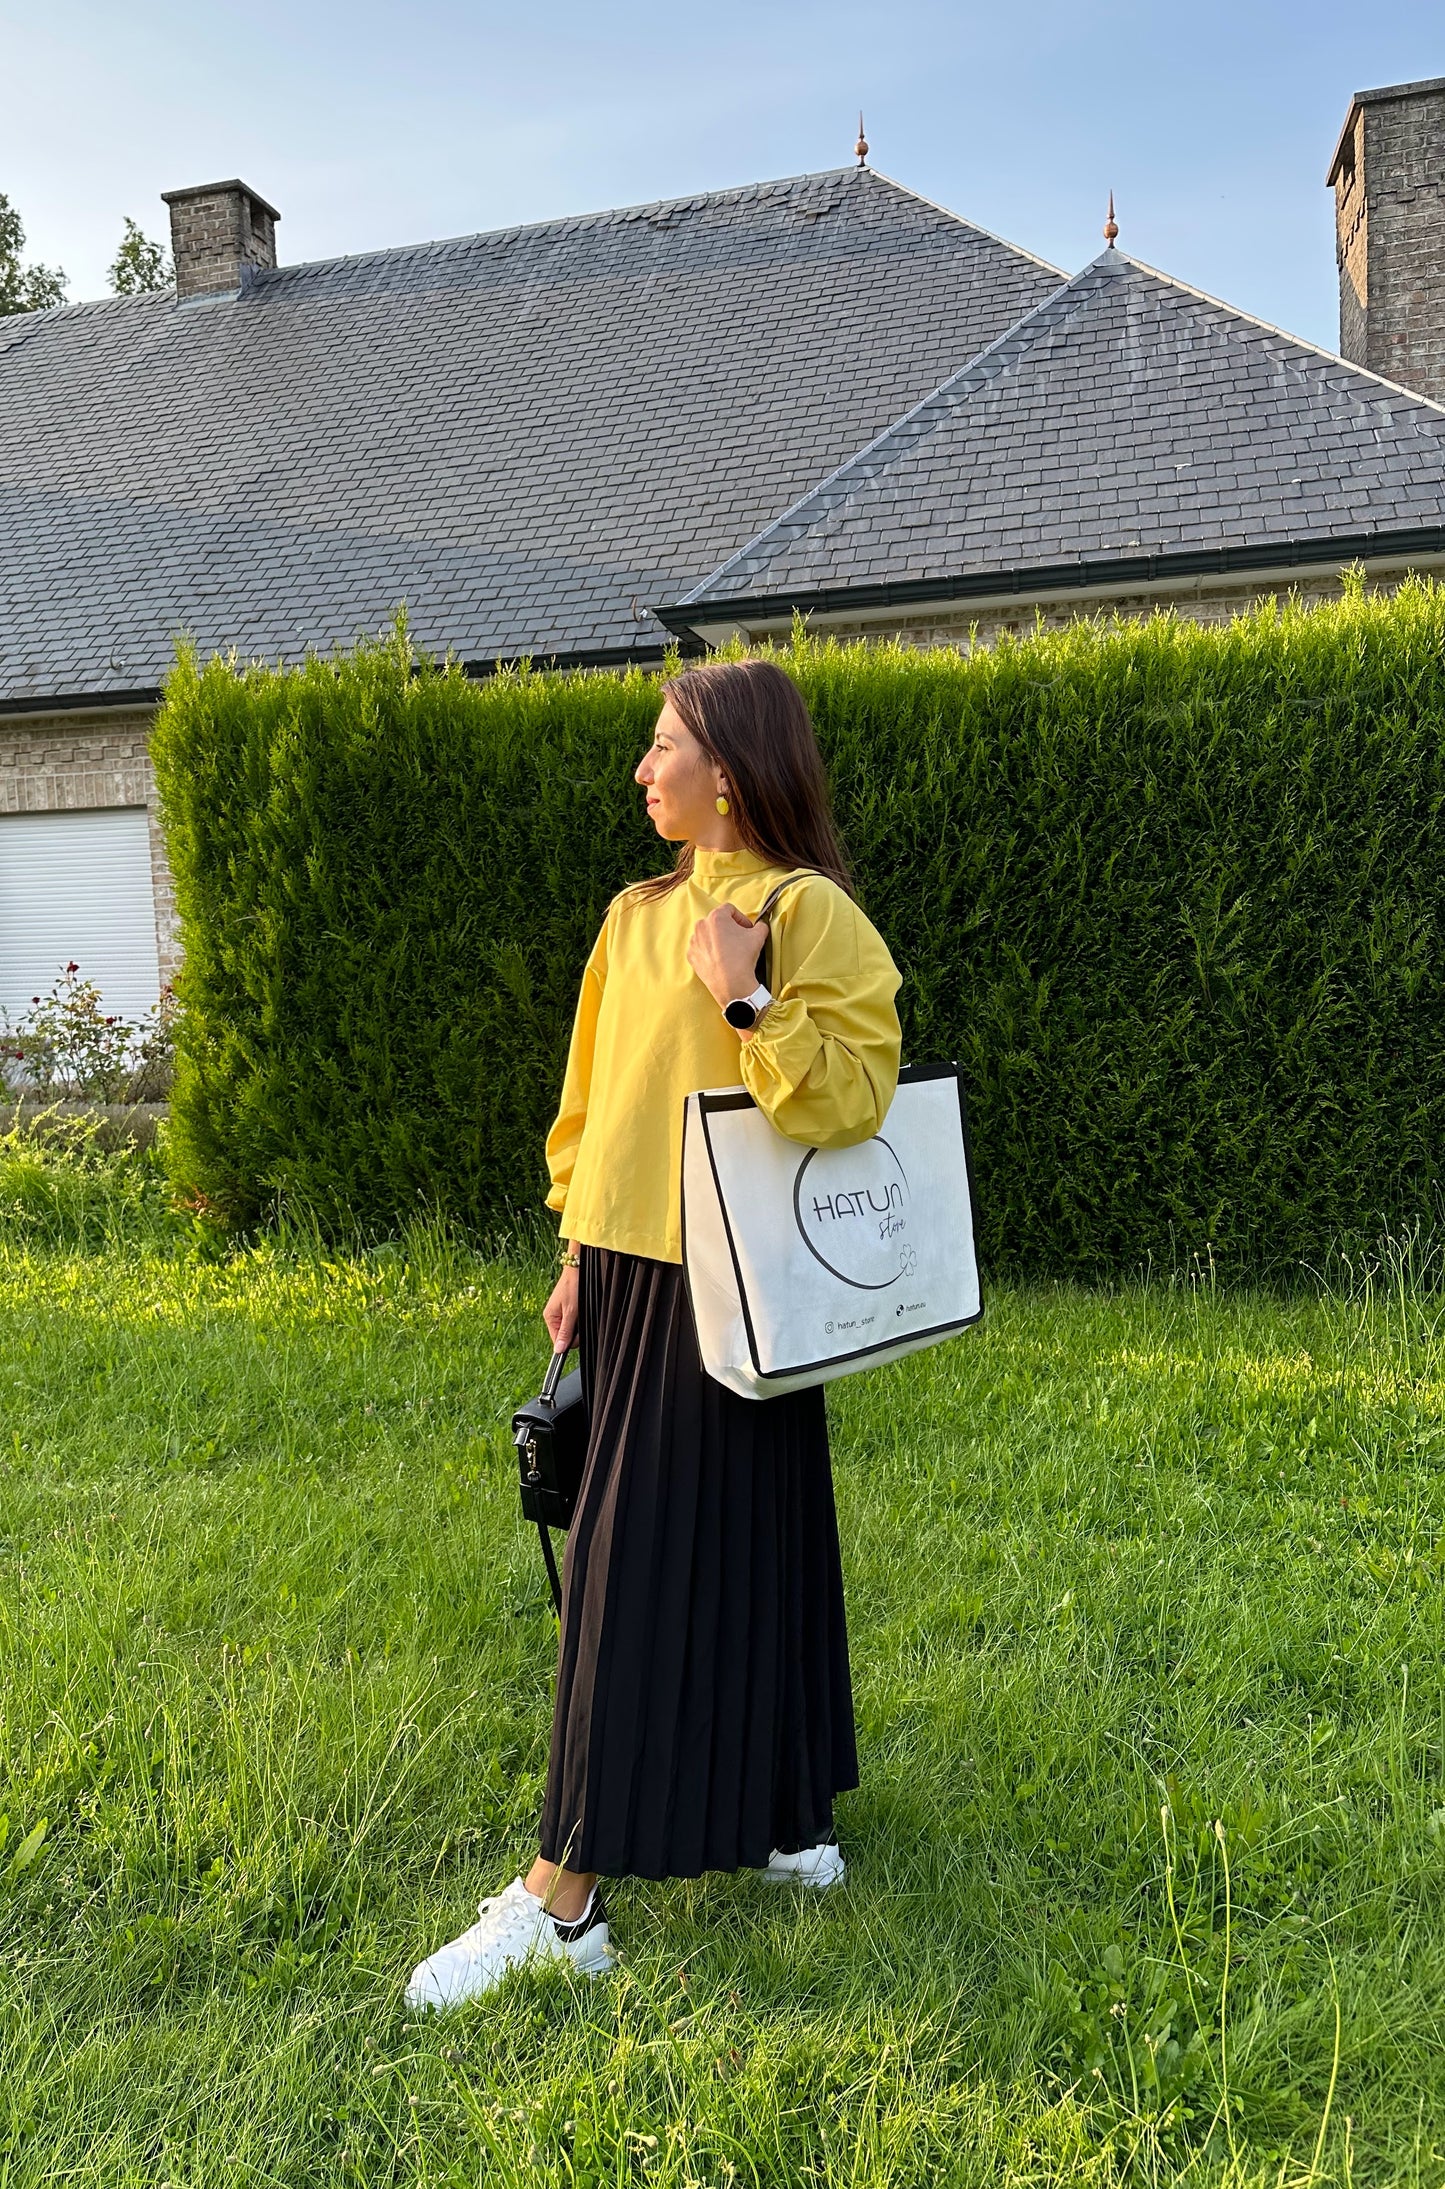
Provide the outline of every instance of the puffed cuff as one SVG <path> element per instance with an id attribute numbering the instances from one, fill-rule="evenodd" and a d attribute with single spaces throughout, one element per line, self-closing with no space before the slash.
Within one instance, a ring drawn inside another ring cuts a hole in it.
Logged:
<path id="1" fill-rule="evenodd" d="M 560 1215 L 564 1211 L 569 1188 L 567 1184 L 554 1184 L 546 1197 L 544 1206 Z"/>
<path id="2" fill-rule="evenodd" d="M 740 1045 L 743 1082 L 765 1109 L 792 1094 L 806 1078 L 823 1047 L 822 1037 L 801 998 L 797 996 L 770 1004 L 751 1039 Z"/>

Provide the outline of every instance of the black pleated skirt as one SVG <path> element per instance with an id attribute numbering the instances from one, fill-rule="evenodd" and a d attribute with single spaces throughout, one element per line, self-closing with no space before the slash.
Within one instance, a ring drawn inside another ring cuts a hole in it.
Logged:
<path id="1" fill-rule="evenodd" d="M 733 1395 L 704 1373 L 681 1267 L 608 1250 L 581 1249 L 579 1357 L 591 1421 L 587 1465 L 565 1554 L 559 1667 L 540 1853 L 575 1870 L 658 1879 L 765 1865 L 771 1851 L 816 1845 L 832 1831 L 834 1794 L 859 1784 L 839 1547 L 822 1389 L 757 1402 Z"/>

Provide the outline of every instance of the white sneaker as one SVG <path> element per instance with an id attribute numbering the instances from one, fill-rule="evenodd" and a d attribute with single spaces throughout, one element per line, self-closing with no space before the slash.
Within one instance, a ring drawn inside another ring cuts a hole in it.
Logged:
<path id="1" fill-rule="evenodd" d="M 792 1853 L 772 1852 L 768 1864 L 761 1874 L 766 1879 L 779 1882 L 796 1881 L 815 1889 L 822 1889 L 842 1880 L 846 1873 L 846 1864 L 837 1843 L 829 1841 Z"/>
<path id="2" fill-rule="evenodd" d="M 587 1913 L 573 1925 L 556 1920 L 519 1876 L 500 1893 L 480 1902 L 478 1922 L 416 1967 L 405 1990 L 408 2010 L 446 2010 L 495 1986 L 513 1968 L 565 1960 L 584 1973 L 595 1976 L 609 1969 L 616 1959 L 600 1893 L 595 1890 Z"/>

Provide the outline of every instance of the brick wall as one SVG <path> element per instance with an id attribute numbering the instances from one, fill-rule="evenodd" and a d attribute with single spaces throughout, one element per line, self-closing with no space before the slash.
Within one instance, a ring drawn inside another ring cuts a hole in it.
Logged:
<path id="1" fill-rule="evenodd" d="M 155 786 L 147 749 L 152 712 L 144 708 L 0 719 L 0 814 L 144 805 L 148 813 L 158 952 L 162 981 L 170 981 L 177 967 L 179 954 L 173 885 L 155 809 Z"/>
<path id="2" fill-rule="evenodd" d="M 1360 95 L 1333 171 L 1341 300 L 1341 349 L 1346 358 L 1437 401 L 1445 402 L 1445 79 Z"/>
<path id="3" fill-rule="evenodd" d="M 1363 181 L 1364 153 L 1364 108 L 1357 108 L 1343 143 L 1335 175 L 1337 261 L 1339 272 L 1341 354 L 1355 363 L 1366 363 L 1368 290 L 1368 203 Z"/>
<path id="4" fill-rule="evenodd" d="M 238 181 L 162 193 L 170 210 L 172 249 L 178 299 L 233 293 L 240 287 L 245 269 L 275 267 L 275 210 Z"/>
<path id="5" fill-rule="evenodd" d="M 1295 585 L 1239 583 L 1208 589 L 1106 596 L 1082 594 L 1035 604 L 1026 599 L 1004 605 L 921 607 L 910 616 L 905 610 L 897 622 L 812 620 L 810 627 L 820 635 L 898 641 L 914 648 L 986 645 L 1005 635 L 1026 636 L 1040 619 L 1045 629 L 1059 629 L 1081 618 L 1118 615 L 1139 618 L 1162 608 L 1203 623 L 1223 623 L 1260 601 L 1292 592 L 1307 604 L 1341 597 L 1338 573 L 1302 577 Z M 1373 581 L 1391 590 L 1403 572 Z"/>

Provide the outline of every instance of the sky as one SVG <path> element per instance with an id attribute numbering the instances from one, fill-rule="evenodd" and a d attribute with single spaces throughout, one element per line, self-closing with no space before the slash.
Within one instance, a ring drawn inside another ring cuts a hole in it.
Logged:
<path id="1" fill-rule="evenodd" d="M 849 164 L 861 105 L 874 166 L 917 192 L 1073 273 L 1099 250 L 1109 189 L 1115 193 L 1121 250 L 1328 349 L 1337 346 L 1338 304 L 1327 164 L 1354 90 L 1445 74 L 1443 0 L 1316 0 L 1030 0 L 1028 7 L 938 0 L 728 0 L 725 6 L 428 0 L 245 0 L 47 0 L 0 0 L 0 185 L 26 224 L 26 257 L 63 268 L 72 300 L 101 295 L 126 214 L 164 239 L 162 190 L 238 176 L 280 209 L 279 257 L 294 263 Z"/>

